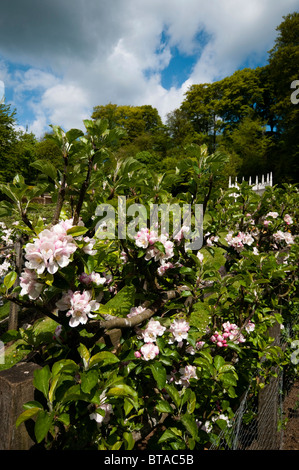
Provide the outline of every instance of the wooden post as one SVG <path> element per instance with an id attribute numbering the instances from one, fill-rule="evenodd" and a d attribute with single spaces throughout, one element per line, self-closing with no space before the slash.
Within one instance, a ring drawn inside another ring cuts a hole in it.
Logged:
<path id="1" fill-rule="evenodd" d="M 29 450 L 34 443 L 29 436 L 24 423 L 22 423 L 17 429 L 15 424 L 18 417 L 24 410 L 23 406 L 26 402 L 34 400 L 33 372 L 40 366 L 30 363 L 19 363 L 9 369 L 4 370 L 0 372 L 0 450 Z"/>

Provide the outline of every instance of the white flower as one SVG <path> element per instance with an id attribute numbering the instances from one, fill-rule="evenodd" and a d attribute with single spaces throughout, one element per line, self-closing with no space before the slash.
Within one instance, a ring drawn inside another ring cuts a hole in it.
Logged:
<path id="1" fill-rule="evenodd" d="M 130 309 L 130 313 L 126 316 L 129 318 L 133 317 L 141 313 L 146 310 L 146 308 L 141 306 L 137 306 L 139 307 L 133 307 Z"/>
<path id="2" fill-rule="evenodd" d="M 40 295 L 43 288 L 43 284 L 38 282 L 37 279 L 36 273 L 32 270 L 25 268 L 20 277 L 20 285 L 22 289 L 20 293 L 21 296 L 28 295 L 30 299 L 36 300 Z"/>
<path id="3" fill-rule="evenodd" d="M 81 324 L 87 324 L 88 318 L 92 318 L 95 316 L 90 312 L 95 311 L 99 308 L 99 303 L 91 299 L 91 293 L 88 291 L 84 291 L 81 293 L 78 291 L 75 292 L 69 291 L 63 294 L 62 298 L 56 302 L 56 306 L 59 310 L 63 311 L 68 310 L 65 316 L 71 317 L 69 324 L 71 327 L 75 327 Z"/>
<path id="4" fill-rule="evenodd" d="M 184 339 L 188 339 L 188 332 L 190 328 L 189 324 L 185 320 L 181 319 L 177 320 L 174 320 L 171 325 L 170 327 L 170 331 L 172 334 L 175 341 L 180 342 Z"/>
<path id="5" fill-rule="evenodd" d="M 181 375 L 180 380 L 181 378 L 181 382 L 185 387 L 189 386 L 190 380 L 191 378 L 198 379 L 196 371 L 196 367 L 191 365 L 188 365 L 184 367 L 186 368 L 181 368 L 179 371 Z"/>
<path id="6" fill-rule="evenodd" d="M 143 359 L 147 361 L 150 360 L 154 359 L 159 353 L 159 347 L 152 343 L 145 343 L 140 349 L 141 354 L 143 355 Z"/>
<path id="7" fill-rule="evenodd" d="M 145 342 L 147 343 L 151 343 L 156 341 L 157 336 L 162 336 L 166 328 L 161 325 L 159 321 L 156 321 L 152 319 L 148 322 L 146 329 L 142 331 L 142 336 Z"/>

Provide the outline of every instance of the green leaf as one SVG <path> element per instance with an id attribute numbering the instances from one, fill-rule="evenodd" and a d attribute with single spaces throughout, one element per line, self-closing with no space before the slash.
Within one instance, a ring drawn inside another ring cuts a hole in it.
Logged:
<path id="1" fill-rule="evenodd" d="M 54 393 L 59 380 L 60 379 L 60 375 L 56 375 L 52 380 L 49 392 L 49 402 L 52 403 L 53 403 Z"/>
<path id="2" fill-rule="evenodd" d="M 30 419 L 37 415 L 41 410 L 41 408 L 39 407 L 33 407 L 26 409 L 18 418 L 16 422 L 16 427 L 18 428 L 20 425 L 22 423 L 29 419 Z"/>
<path id="3" fill-rule="evenodd" d="M 38 369 L 34 371 L 34 379 L 33 381 L 35 388 L 42 392 L 45 397 L 48 398 L 49 383 L 51 375 L 51 373 L 48 365 L 40 369 Z"/>
<path id="4" fill-rule="evenodd" d="M 181 417 L 181 421 L 187 430 L 191 435 L 196 441 L 198 438 L 198 428 L 195 421 L 194 417 L 189 414 L 186 414 Z"/>
<path id="5" fill-rule="evenodd" d="M 164 366 L 159 362 L 155 362 L 150 365 L 150 366 L 153 376 L 157 383 L 158 389 L 162 390 L 161 389 L 165 387 L 166 381 L 166 370 Z"/>
<path id="6" fill-rule="evenodd" d="M 232 372 L 226 372 L 222 374 L 219 374 L 219 378 L 223 384 L 224 387 L 226 388 L 230 386 L 236 386 L 237 384 L 237 380 L 234 373 Z"/>
<path id="7" fill-rule="evenodd" d="M 194 412 L 196 404 L 196 396 L 195 392 L 191 391 L 190 398 L 188 399 L 187 406 L 187 411 L 190 415 L 191 414 Z"/>
<path id="8" fill-rule="evenodd" d="M 130 397 L 133 399 L 135 408 L 138 408 L 138 396 L 136 391 L 132 388 L 126 384 L 119 384 L 116 386 L 111 388 L 106 392 L 106 396 L 118 397 L 120 396 L 127 397 L 125 396 Z"/>
<path id="9" fill-rule="evenodd" d="M 218 355 L 214 357 L 214 363 L 216 370 L 219 370 L 221 366 L 222 367 L 225 363 L 225 361 L 223 357 Z"/>
<path id="10" fill-rule="evenodd" d="M 170 404 L 167 401 L 163 400 L 159 400 L 161 401 L 158 401 L 155 407 L 157 411 L 161 412 L 162 413 L 173 413 L 174 411 Z"/>
<path id="11" fill-rule="evenodd" d="M 124 317 L 130 312 L 130 308 L 134 306 L 135 298 L 135 290 L 134 286 L 125 286 L 111 299 L 104 305 L 105 309 L 113 311 L 117 315 Z"/>
<path id="12" fill-rule="evenodd" d="M 81 358 L 83 359 L 84 367 L 86 370 L 89 366 L 90 357 L 90 353 L 89 351 L 84 344 L 81 343 L 79 347 L 78 346 L 78 351 L 80 355 Z"/>
<path id="13" fill-rule="evenodd" d="M 168 395 L 170 396 L 177 408 L 179 408 L 181 400 L 178 392 L 176 388 L 171 384 L 166 384 L 165 387 L 164 387 Z"/>
<path id="14" fill-rule="evenodd" d="M 55 181 L 57 177 L 57 171 L 53 164 L 46 160 L 37 160 L 33 162 L 29 165 L 36 169 L 40 171 L 50 178 Z"/>
<path id="15" fill-rule="evenodd" d="M 43 406 L 37 401 L 31 401 L 27 402 L 27 403 L 23 405 L 23 408 L 27 410 L 27 409 L 38 408 L 43 409 Z"/>
<path id="16" fill-rule="evenodd" d="M 131 433 L 125 432 L 123 433 L 123 437 L 125 444 L 125 450 L 132 450 L 134 448 L 135 442 L 133 438 Z"/>
<path id="17" fill-rule="evenodd" d="M 169 428 L 163 433 L 158 442 L 159 444 L 164 442 L 168 440 L 176 440 L 177 438 L 181 438 L 181 431 L 176 428 Z"/>
<path id="18" fill-rule="evenodd" d="M 119 360 L 116 355 L 108 351 L 102 351 L 92 356 L 89 362 L 89 368 L 90 368 L 99 363 L 103 363 L 102 365 L 112 364 L 115 363 L 119 362 Z"/>
<path id="19" fill-rule="evenodd" d="M 2 192 L 12 200 L 13 202 L 18 203 L 19 201 L 19 196 L 18 191 L 17 191 L 10 186 L 11 185 L 0 184 L 0 192 Z"/>
<path id="20" fill-rule="evenodd" d="M 210 319 L 210 315 L 209 310 L 207 305 L 203 302 L 197 301 L 193 306 L 193 310 L 191 313 L 189 321 L 190 326 L 193 326 L 197 328 L 202 335 L 205 334 L 207 326 L 209 325 Z"/>
<path id="21" fill-rule="evenodd" d="M 46 437 L 53 422 L 53 418 L 54 414 L 53 413 L 49 414 L 48 412 L 44 411 L 40 411 L 37 417 L 35 424 L 34 430 L 37 441 L 39 443 Z"/>
<path id="22" fill-rule="evenodd" d="M 91 390 L 97 385 L 98 381 L 98 372 L 95 370 L 91 370 L 84 372 L 80 375 L 81 381 L 81 388 L 84 393 L 90 393 Z"/>
<path id="23" fill-rule="evenodd" d="M 80 137 L 84 135 L 83 131 L 79 130 L 80 129 L 72 128 L 74 129 L 70 129 L 67 133 L 66 131 L 66 137 L 68 141 L 70 144 L 74 141 Z"/>
<path id="24" fill-rule="evenodd" d="M 77 371 L 79 367 L 78 366 L 73 360 L 69 359 L 65 359 L 54 363 L 54 364 L 52 368 L 52 375 L 53 377 L 62 372 L 75 372 Z"/>
<path id="25" fill-rule="evenodd" d="M 74 237 L 80 236 L 85 234 L 88 230 L 86 227 L 82 226 L 74 226 L 67 230 L 67 235 L 72 235 Z"/>
<path id="26" fill-rule="evenodd" d="M 10 289 L 14 284 L 17 278 L 17 273 L 13 271 L 11 271 L 5 276 L 4 280 L 4 284 L 7 289 Z"/>

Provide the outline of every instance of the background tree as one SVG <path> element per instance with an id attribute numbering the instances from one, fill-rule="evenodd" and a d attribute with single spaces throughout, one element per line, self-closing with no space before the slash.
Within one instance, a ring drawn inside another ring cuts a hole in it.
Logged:
<path id="1" fill-rule="evenodd" d="M 11 158 L 10 153 L 13 146 L 17 140 L 17 133 L 15 129 L 16 119 L 16 112 L 14 109 L 12 112 L 10 105 L 0 104 L 0 181 L 7 181 L 13 178 L 15 174 L 15 162 L 13 158 Z"/>

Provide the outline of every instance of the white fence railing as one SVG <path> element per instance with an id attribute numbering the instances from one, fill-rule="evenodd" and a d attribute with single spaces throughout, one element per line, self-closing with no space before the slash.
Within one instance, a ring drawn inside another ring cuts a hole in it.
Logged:
<path id="1" fill-rule="evenodd" d="M 268 173 L 267 172 L 266 179 L 264 174 L 262 176 L 260 181 L 258 176 L 256 176 L 255 183 L 252 182 L 252 178 L 250 176 L 249 179 L 249 185 L 253 187 L 251 188 L 259 194 L 263 194 L 264 191 L 267 186 L 273 186 L 273 179 L 272 172 Z M 234 182 L 232 182 L 232 177 L 229 177 L 229 188 L 234 188 L 232 187 L 238 188 L 239 186 L 238 181 L 236 176 Z M 243 176 L 242 181 L 244 181 L 244 177 Z"/>

